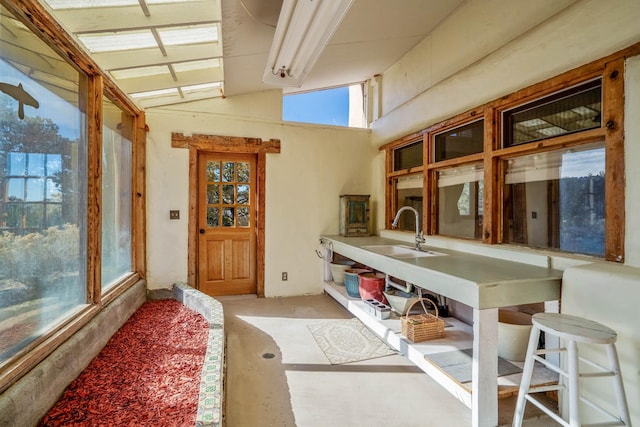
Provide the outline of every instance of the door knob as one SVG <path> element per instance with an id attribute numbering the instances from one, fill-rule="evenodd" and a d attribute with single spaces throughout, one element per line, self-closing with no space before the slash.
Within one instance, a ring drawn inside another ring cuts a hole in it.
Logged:
<path id="1" fill-rule="evenodd" d="M 202 234 L 206 233 L 205 232 L 205 230 L 203 229 L 199 229 L 199 233 Z"/>

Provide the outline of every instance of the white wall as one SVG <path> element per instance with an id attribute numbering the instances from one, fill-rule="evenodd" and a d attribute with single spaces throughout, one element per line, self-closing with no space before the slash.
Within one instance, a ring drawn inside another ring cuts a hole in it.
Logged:
<path id="1" fill-rule="evenodd" d="M 376 150 L 370 146 L 370 132 L 362 130 L 298 125 L 282 126 L 280 136 L 282 143 L 281 154 L 270 156 L 267 161 L 267 180 L 265 286 L 266 296 L 296 295 L 322 292 L 321 276 L 322 266 L 314 251 L 319 248 L 319 236 L 323 234 L 338 234 L 339 220 L 339 195 L 344 194 L 371 194 L 371 162 Z M 289 281 L 281 282 L 281 274 L 284 270 L 289 273 Z"/>
<path id="2" fill-rule="evenodd" d="M 147 119 L 150 129 L 147 140 L 147 202 L 148 288 L 153 289 L 166 288 L 176 281 L 187 281 L 188 203 L 188 149 L 171 148 L 171 132 L 193 133 L 281 139 L 281 154 L 267 154 L 266 177 L 266 228 L 265 296 L 279 296 L 321 293 L 321 264 L 314 251 L 318 247 L 318 237 L 324 233 L 338 234 L 339 194 L 371 194 L 371 161 L 378 151 L 370 145 L 370 134 L 369 130 L 284 123 L 280 122 L 282 101 L 278 90 L 253 95 L 147 110 Z M 170 209 L 180 209 L 181 219 L 172 221 L 168 219 Z M 280 274 L 288 271 L 289 280 L 282 283 Z"/>
<path id="3" fill-rule="evenodd" d="M 377 146 L 513 92 L 627 47 L 640 40 L 640 3 L 636 0 L 617 0 L 613 3 L 599 0 L 580 0 L 572 2 L 514 0 L 468 0 L 439 26 L 428 39 L 418 45 L 382 75 L 384 115 L 372 124 L 373 143 Z M 537 25 L 529 27 L 530 14 Z"/>
<path id="4" fill-rule="evenodd" d="M 475 63 L 524 33 L 534 28 L 577 0 L 538 0 L 534 1 L 492 0 L 470 0 L 456 10 L 416 47 L 385 72 L 383 78 L 384 93 L 383 100 L 383 111 L 385 115 L 413 97 Z"/>
<path id="5" fill-rule="evenodd" d="M 625 265 L 640 267 L 640 228 L 636 222 L 640 216 L 640 164 L 638 160 L 640 156 L 640 111 L 640 55 L 627 60 L 625 72 L 625 171 L 626 175 L 625 200 L 626 207 L 625 212 L 626 221 L 625 234 Z"/>
<path id="6" fill-rule="evenodd" d="M 617 340 L 616 344 L 632 425 L 640 425 L 640 369 L 640 331 L 637 326 L 638 301 L 640 301 L 640 269 L 608 263 L 597 263 L 589 265 L 570 268 L 565 271 L 562 289 L 562 312 L 586 318 L 603 324 L 617 332 Z M 584 396 L 614 414 L 618 414 L 612 378 L 581 379 L 581 391 Z M 580 355 L 604 366 L 609 366 L 604 345 L 578 344 Z M 586 424 L 608 421 L 586 405 L 582 405 L 582 422 Z M 581 370 L 590 368 L 581 364 Z M 566 398 L 565 407 L 569 405 Z"/>

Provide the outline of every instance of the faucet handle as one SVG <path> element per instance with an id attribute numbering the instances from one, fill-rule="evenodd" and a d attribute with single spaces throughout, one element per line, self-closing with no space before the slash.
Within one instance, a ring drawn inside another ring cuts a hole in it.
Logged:
<path id="1" fill-rule="evenodd" d="M 416 237 L 416 242 L 419 243 L 425 243 L 426 241 L 425 237 L 424 236 L 424 232 L 422 231 L 420 231 L 418 235 Z"/>

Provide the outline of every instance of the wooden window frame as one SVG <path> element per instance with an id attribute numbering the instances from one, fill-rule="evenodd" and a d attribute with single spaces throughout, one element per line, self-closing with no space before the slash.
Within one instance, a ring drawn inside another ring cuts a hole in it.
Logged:
<path id="1" fill-rule="evenodd" d="M 432 207 L 430 214 L 431 219 L 429 233 L 431 235 L 440 235 L 444 237 L 449 237 L 458 239 L 475 241 L 482 240 L 481 233 L 475 226 L 475 230 L 474 234 L 478 237 L 471 238 L 467 238 L 451 235 L 443 234 L 439 234 L 438 226 L 439 220 L 439 199 L 438 172 L 456 167 L 461 167 L 475 165 L 484 165 L 481 157 L 483 153 L 477 153 L 469 156 L 465 156 L 463 161 L 455 161 L 461 158 L 447 160 L 432 164 L 427 166 L 427 173 L 431 175 L 431 179 L 432 185 L 429 202 L 429 206 Z M 476 206 L 479 207 L 479 200 L 477 200 L 478 194 L 478 181 L 475 181 L 475 188 Z M 477 219 L 477 211 L 464 216 Z M 484 214 L 483 216 L 483 225 L 484 223 Z"/>
<path id="2" fill-rule="evenodd" d="M 86 270 L 87 304 L 79 308 L 76 314 L 51 331 L 35 340 L 3 364 L 0 370 L 0 393 L 7 389 L 97 315 L 103 307 L 143 278 L 146 272 L 146 253 L 145 156 L 146 134 L 148 130 L 145 120 L 145 114 L 100 69 L 90 57 L 40 3 L 14 0 L 5 0 L 2 5 L 80 73 L 81 87 L 86 86 L 86 92 L 80 91 L 80 107 L 87 115 L 87 204 L 86 208 L 87 236 Z M 132 271 L 102 295 L 101 266 L 102 143 L 102 99 L 105 94 L 110 100 L 132 118 L 132 188 L 131 241 Z"/>
<path id="3" fill-rule="evenodd" d="M 395 184 L 398 178 L 420 173 L 424 173 L 424 167 L 426 160 L 427 145 L 424 140 L 424 132 L 418 132 L 399 139 L 390 143 L 383 145 L 380 150 L 386 150 L 385 167 L 386 184 L 385 189 L 385 227 L 390 229 L 395 213 L 399 207 L 395 195 Z M 394 150 L 402 148 L 422 141 L 423 145 L 423 164 L 415 167 L 399 170 L 394 170 Z M 423 218 L 421 218 L 422 224 L 426 224 L 426 211 L 423 210 Z M 425 183 L 423 179 L 423 200 L 425 200 Z"/>
<path id="4" fill-rule="evenodd" d="M 504 173 L 501 160 L 511 157 L 566 148 L 596 141 L 604 141 L 606 154 L 605 167 L 605 248 L 604 260 L 619 263 L 624 263 L 625 209 L 624 135 L 624 74 L 625 58 L 640 55 L 640 42 L 613 54 L 512 93 L 416 132 L 383 145 L 379 148 L 386 154 L 385 225 L 389 229 L 395 212 L 393 178 L 403 174 L 423 172 L 424 182 L 424 208 L 423 227 L 425 234 L 433 235 L 437 234 L 437 171 L 442 168 L 482 161 L 484 169 L 484 197 L 482 243 L 487 244 L 503 244 L 503 204 Z M 504 148 L 501 147 L 502 123 L 502 112 L 515 108 L 598 78 L 602 79 L 602 123 L 600 127 Z M 472 122 L 484 117 L 484 152 L 439 162 L 433 160 L 434 135 Z M 424 167 L 408 171 L 393 171 L 393 150 L 414 141 L 421 136 L 424 141 Z M 558 251 L 559 255 L 574 253 Z"/>
<path id="5" fill-rule="evenodd" d="M 486 143 L 482 152 L 440 161 L 435 161 L 435 137 L 442 133 L 466 126 L 472 123 L 484 120 L 484 117 L 478 111 L 474 110 L 453 118 L 429 129 L 427 133 L 429 160 L 426 167 L 429 185 L 428 194 L 424 199 L 429 201 L 428 207 L 430 208 L 428 225 L 425 229 L 428 235 L 437 235 L 438 231 L 438 188 L 437 175 L 440 170 L 447 169 L 457 166 L 464 166 L 483 162 Z"/>

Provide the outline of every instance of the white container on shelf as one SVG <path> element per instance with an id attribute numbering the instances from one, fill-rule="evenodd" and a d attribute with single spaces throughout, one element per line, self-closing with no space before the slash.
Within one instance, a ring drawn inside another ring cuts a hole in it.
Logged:
<path id="1" fill-rule="evenodd" d="M 389 318 L 391 313 L 391 307 L 374 299 L 369 299 L 365 300 L 364 299 L 366 311 L 375 318 L 379 320 L 385 320 Z"/>
<path id="2" fill-rule="evenodd" d="M 526 352 L 530 333 L 532 325 L 530 314 L 511 310 L 499 310 L 498 337 L 498 355 L 504 359 L 521 362 L 525 360 Z"/>
<path id="3" fill-rule="evenodd" d="M 343 260 L 345 261 L 337 261 L 331 264 L 331 269 L 333 280 L 336 283 L 344 284 L 344 271 L 351 268 L 355 265 L 354 261 Z"/>

